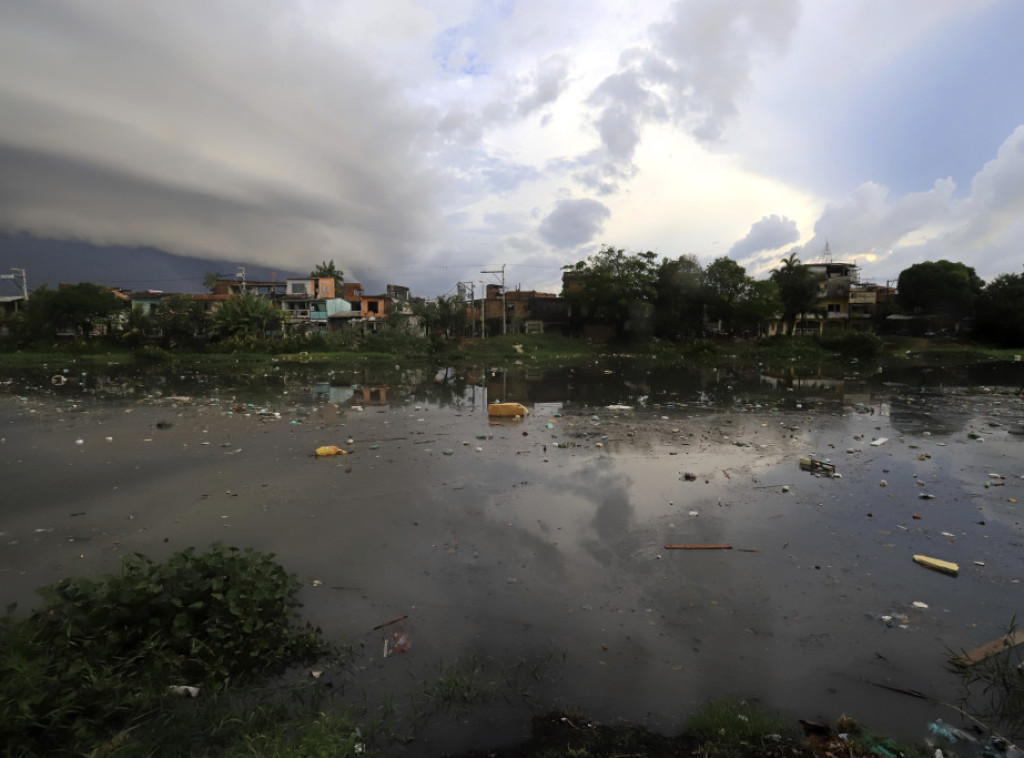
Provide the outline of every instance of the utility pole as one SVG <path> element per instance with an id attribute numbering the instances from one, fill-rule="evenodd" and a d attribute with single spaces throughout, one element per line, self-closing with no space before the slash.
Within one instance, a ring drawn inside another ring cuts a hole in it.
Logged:
<path id="1" fill-rule="evenodd" d="M 475 286 L 472 280 L 464 282 L 460 282 L 459 287 L 464 298 L 464 290 L 468 285 L 470 292 L 470 305 L 475 308 Z M 469 320 L 471 329 L 471 337 L 475 337 L 475 320 L 471 316 Z"/>
<path id="2" fill-rule="evenodd" d="M 507 327 L 506 320 L 507 314 L 505 288 L 505 270 L 506 264 L 503 263 L 500 270 L 484 270 L 480 273 L 501 274 L 501 286 L 502 308 L 502 333 L 503 335 L 507 333 Z"/>
<path id="3" fill-rule="evenodd" d="M 27 301 L 28 297 L 27 280 L 26 270 L 22 268 L 13 268 L 12 266 L 11 271 L 15 272 L 20 275 L 23 301 Z M 0 274 L 0 279 L 9 279 L 13 280 L 16 278 L 15 274 Z"/>
<path id="4" fill-rule="evenodd" d="M 482 284 L 481 299 L 480 318 L 481 330 L 480 338 L 485 338 L 486 334 L 485 327 L 485 317 L 486 295 L 486 285 L 482 280 L 478 282 Z"/>
<path id="5" fill-rule="evenodd" d="M 241 279 L 241 293 L 242 295 L 246 294 L 246 273 L 244 267 L 239 267 L 236 277 Z"/>

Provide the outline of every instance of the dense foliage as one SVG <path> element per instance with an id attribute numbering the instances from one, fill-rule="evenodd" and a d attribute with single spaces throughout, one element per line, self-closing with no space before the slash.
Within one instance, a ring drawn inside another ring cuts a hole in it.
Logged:
<path id="1" fill-rule="evenodd" d="M 564 268 L 564 295 L 577 319 L 610 326 L 627 334 L 647 334 L 653 330 L 653 306 L 657 293 L 658 268 L 656 263 L 657 255 L 651 251 L 629 255 L 624 250 L 607 246 L 591 257 Z"/>
<path id="2" fill-rule="evenodd" d="M 124 310 L 124 301 L 106 287 L 86 282 L 72 285 L 62 286 L 55 291 L 43 286 L 33 292 L 14 325 L 14 330 L 22 342 L 54 341 L 60 332 L 70 332 L 87 341 L 99 323 L 109 323 L 110 319 Z"/>
<path id="3" fill-rule="evenodd" d="M 53 749 L 72 754 L 87 752 L 138 720 L 169 694 L 169 687 L 177 685 L 219 689 L 233 682 L 251 682 L 266 672 L 323 650 L 318 629 L 296 624 L 298 581 L 266 554 L 216 545 L 201 555 L 190 547 L 160 564 L 138 554 L 125 560 L 121 574 L 94 581 L 86 579 L 67 580 L 41 591 L 46 604 L 22 621 L 6 614 L 0 623 L 0 741 L 17 755 L 42 755 Z"/>
<path id="4" fill-rule="evenodd" d="M 782 305 L 782 321 L 786 330 L 790 335 L 794 334 L 796 321 L 801 316 L 815 309 L 819 292 L 818 281 L 806 267 L 801 266 L 794 252 L 781 261 L 783 266 L 771 271 L 770 279 L 778 287 L 778 295 Z"/>
<path id="5" fill-rule="evenodd" d="M 464 298 L 456 295 L 451 297 L 440 296 L 433 302 L 417 302 L 412 305 L 412 312 L 418 319 L 421 327 L 429 334 L 440 332 L 447 338 L 463 333 L 469 326 L 468 306 Z"/>
<path id="6" fill-rule="evenodd" d="M 944 316 L 954 319 L 961 319 L 971 314 L 976 300 L 984 285 L 973 269 L 962 263 L 940 260 L 914 264 L 900 273 L 898 280 L 898 303 L 905 312 L 911 314 L 917 313 Z"/>
<path id="7" fill-rule="evenodd" d="M 251 294 L 247 294 L 230 298 L 222 303 L 215 313 L 213 319 L 213 330 L 215 335 L 222 338 L 249 339 L 260 340 L 281 331 L 287 315 L 264 298 Z"/>
<path id="8" fill-rule="evenodd" d="M 1005 274 L 995 278 L 979 294 L 976 304 L 976 320 L 975 329 L 977 333 L 1004 347 L 1015 347 L 1024 346 L 1024 275 L 1016 274 Z"/>

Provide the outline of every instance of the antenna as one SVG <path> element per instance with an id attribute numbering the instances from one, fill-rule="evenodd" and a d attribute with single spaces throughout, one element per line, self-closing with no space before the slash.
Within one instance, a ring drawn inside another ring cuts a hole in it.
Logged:
<path id="1" fill-rule="evenodd" d="M 832 263 L 833 261 L 830 245 L 828 239 L 826 239 L 826 243 L 822 254 L 822 258 L 823 262 L 828 263 Z"/>

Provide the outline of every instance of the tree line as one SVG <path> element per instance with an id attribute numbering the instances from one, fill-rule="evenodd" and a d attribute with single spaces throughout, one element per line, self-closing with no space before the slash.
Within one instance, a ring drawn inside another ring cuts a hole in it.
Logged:
<path id="1" fill-rule="evenodd" d="M 819 309 L 821 281 L 791 252 L 764 280 L 753 279 L 738 262 L 723 256 L 703 266 L 692 254 L 666 260 L 651 252 L 630 253 L 608 245 L 594 255 L 563 268 L 563 294 L 577 323 L 605 324 L 624 337 L 652 335 L 678 342 L 702 337 L 711 323 L 727 334 L 757 336 L 778 318 L 785 333 L 793 335 L 798 319 Z M 130 346 L 150 343 L 155 333 L 164 347 L 210 340 L 254 340 L 284 333 L 288 315 L 257 295 L 239 295 L 223 301 L 211 316 L 189 295 L 167 295 L 151 312 L 137 306 L 125 313 L 125 301 L 108 288 L 89 282 L 54 289 L 38 288 L 10 322 L 11 341 L 17 346 L 51 342 L 64 332 L 88 338 L 98 323 L 115 324 L 119 341 Z M 966 264 L 942 260 L 915 264 L 899 273 L 895 298 L 877 311 L 880 331 L 886 316 L 899 312 L 939 329 L 968 328 L 976 339 L 1002 346 L 1024 346 L 1024 274 L 1006 273 L 986 283 Z M 412 313 L 428 333 L 462 337 L 469 329 L 468 305 L 462 297 L 439 297 L 434 301 L 412 303 Z M 310 276 L 331 276 L 340 288 L 344 277 L 333 261 L 320 264 Z M 405 320 L 390 312 L 384 320 L 398 324 Z"/>
<path id="2" fill-rule="evenodd" d="M 709 323 L 719 325 L 724 333 L 755 336 L 764 333 L 769 323 L 780 319 L 784 333 L 793 334 L 796 322 L 804 315 L 818 314 L 822 281 L 791 252 L 764 280 L 751 278 L 742 265 L 724 255 L 703 266 L 692 254 L 664 260 L 652 252 L 631 253 L 608 245 L 593 256 L 564 267 L 564 294 L 577 318 L 614 327 L 626 335 L 653 335 L 672 340 L 692 339 L 705 333 Z M 899 273 L 895 297 L 877 309 L 876 316 L 881 322 L 892 313 L 910 316 L 937 329 L 960 328 L 971 331 L 976 339 L 1004 346 L 1024 346 L 1024 274 L 1001 274 L 987 284 L 978 277 L 974 269 L 962 263 L 944 260 L 916 263 Z"/>

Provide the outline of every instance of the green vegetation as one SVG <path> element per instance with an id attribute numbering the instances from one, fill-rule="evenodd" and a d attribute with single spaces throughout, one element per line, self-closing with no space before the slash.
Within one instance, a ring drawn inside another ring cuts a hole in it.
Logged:
<path id="1" fill-rule="evenodd" d="M 109 288 L 90 283 L 80 283 L 51 290 L 43 286 L 34 291 L 12 324 L 13 340 L 20 346 L 39 341 L 54 341 L 61 332 L 74 331 L 83 335 L 83 339 L 88 340 L 95 325 L 108 324 L 118 314 L 124 310 L 124 302 Z"/>
<path id="2" fill-rule="evenodd" d="M 1006 644 L 999 651 L 972 665 L 964 665 L 960 660 L 967 654 L 963 651 L 950 654 L 950 662 L 960 678 L 962 709 L 976 720 L 994 729 L 1004 730 L 1009 738 L 1018 739 L 1024 737 L 1024 652 L 1020 647 Z M 1014 616 L 1006 629 L 1006 638 L 1011 639 L 1019 635 Z"/>
<path id="3" fill-rule="evenodd" d="M 267 554 L 216 545 L 201 555 L 190 547 L 160 564 L 138 554 L 125 559 L 121 573 L 96 580 L 74 579 L 40 591 L 45 604 L 23 620 L 14 619 L 12 607 L 0 622 L 0 739 L 11 755 L 42 755 L 51 751 L 72 754 L 86 753 L 112 741 L 129 742 L 159 727 L 161 720 L 180 717 L 169 687 L 197 687 L 207 701 L 214 692 L 225 698 L 237 698 L 234 688 L 255 685 L 291 663 L 328 652 L 318 629 L 297 623 L 297 581 Z"/>
<path id="4" fill-rule="evenodd" d="M 1005 274 L 997 277 L 982 290 L 976 302 L 976 329 L 981 334 L 987 335 L 994 343 L 1005 347 L 1024 346 L 1024 274 Z"/>
<path id="5" fill-rule="evenodd" d="M 445 339 L 465 332 L 469 324 L 469 320 L 466 301 L 461 296 L 439 296 L 435 302 L 414 303 L 412 307 L 413 314 L 417 316 L 422 327 L 426 330 L 427 334 L 436 334 L 440 332 Z"/>
<path id="6" fill-rule="evenodd" d="M 976 275 L 974 269 L 958 262 L 939 260 L 915 264 L 899 273 L 897 302 L 906 313 L 920 313 L 939 316 L 951 321 L 964 318 L 973 312 L 974 305 L 985 283 Z"/>
<path id="7" fill-rule="evenodd" d="M 858 331 L 850 331 L 835 335 L 825 335 L 815 338 L 822 347 L 833 352 L 860 359 L 871 359 L 876 357 L 880 354 L 883 342 L 880 336 L 870 332 Z"/>
<path id="8" fill-rule="evenodd" d="M 648 334 L 653 331 L 654 303 L 657 293 L 656 284 L 658 276 L 657 255 L 651 251 L 629 255 L 623 250 L 607 246 L 591 257 L 564 268 L 566 285 L 565 297 L 578 317 L 590 322 L 610 326 L 626 334 Z"/>
<path id="9" fill-rule="evenodd" d="M 576 327 L 587 323 L 608 326 L 621 339 L 642 339 L 653 336 L 674 341 L 691 339 L 704 333 L 711 323 L 719 325 L 725 333 L 759 334 L 780 308 L 777 286 L 771 281 L 756 281 L 747 275 L 744 267 L 724 255 L 703 268 L 692 255 L 659 262 L 653 252 L 629 253 L 609 246 L 589 258 L 565 267 L 565 298 L 570 305 Z"/>
<path id="10" fill-rule="evenodd" d="M 806 267 L 800 266 L 800 262 L 795 253 L 792 253 L 781 261 L 783 265 L 771 272 L 770 279 L 778 289 L 778 296 L 782 304 L 782 322 L 787 333 L 793 336 L 797 319 L 806 313 L 811 312 L 815 309 L 818 297 L 818 281 Z"/>
<path id="11" fill-rule="evenodd" d="M 251 294 L 234 296 L 223 302 L 214 314 L 213 323 L 213 331 L 215 335 L 227 340 L 229 347 L 238 346 L 243 348 L 252 344 L 264 341 L 270 336 L 283 330 L 286 315 L 264 298 Z"/>
<path id="12" fill-rule="evenodd" d="M 688 721 L 682 734 L 699 744 L 706 754 L 720 756 L 766 755 L 769 747 L 784 741 L 793 743 L 798 736 L 793 724 L 747 701 L 726 698 L 710 701 L 702 706 Z"/>
<path id="13" fill-rule="evenodd" d="M 329 278 L 333 279 L 335 288 L 335 297 L 341 297 L 341 290 L 344 280 L 343 271 L 337 268 L 333 259 L 329 261 L 324 261 L 317 265 L 310 273 L 310 277 L 317 278 Z"/>

